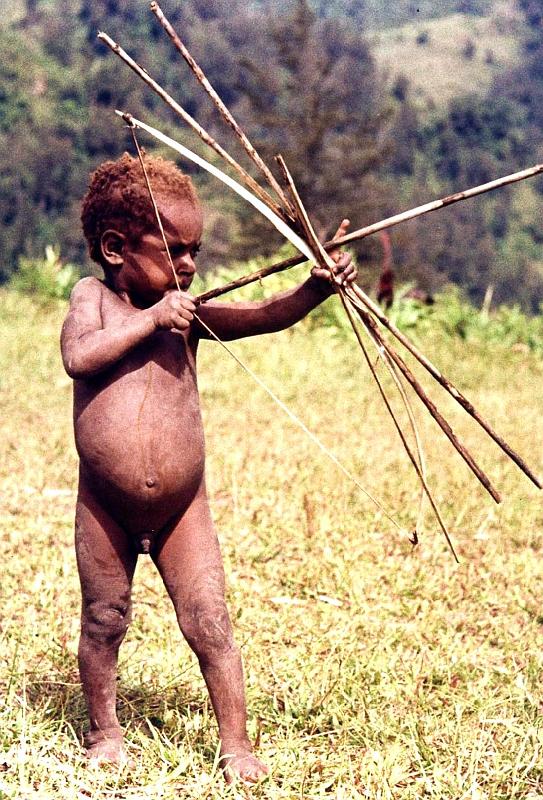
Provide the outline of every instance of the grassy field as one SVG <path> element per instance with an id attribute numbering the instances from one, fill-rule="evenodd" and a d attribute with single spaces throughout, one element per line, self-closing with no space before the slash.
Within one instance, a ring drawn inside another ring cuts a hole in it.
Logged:
<path id="1" fill-rule="evenodd" d="M 318 798 L 532 800 L 543 797 L 542 594 L 543 513 L 540 494 L 439 391 L 433 394 L 506 496 L 500 507 L 493 504 L 430 421 L 421 420 L 428 447 L 431 480 L 462 559 L 456 566 L 430 516 L 416 549 L 323 457 L 216 345 L 202 347 L 200 368 L 212 506 L 223 548 L 229 582 L 229 602 L 246 667 L 251 732 L 272 772 L 269 781 L 247 794 L 259 798 Z M 0 681 L 0 798 L 165 798 L 225 798 L 246 795 L 224 787 L 216 760 L 216 728 L 199 671 L 175 624 L 174 615 L 150 561 L 142 557 L 135 579 L 135 618 L 120 655 L 119 706 L 135 771 L 89 771 L 82 757 L 80 739 L 86 723 L 76 667 L 79 601 L 71 534 L 77 471 L 70 421 L 71 386 L 61 367 L 57 342 L 64 305 L 44 305 L 5 291 L 0 294 L 0 479 L 2 547 Z M 351 340 L 304 325 L 276 336 L 233 344 L 236 350 L 281 395 L 408 528 L 416 517 L 417 487 Z M 543 473 L 543 363 L 524 349 L 490 348 L 430 335 L 420 344 L 539 471 Z"/>
<path id="2" fill-rule="evenodd" d="M 452 14 L 441 18 L 416 20 L 400 27 L 376 32 L 370 36 L 372 51 L 379 65 L 390 77 L 391 83 L 400 73 L 408 78 L 413 92 L 422 107 L 429 105 L 440 106 L 454 97 L 471 92 L 483 94 L 500 72 L 514 65 L 518 57 L 521 28 L 519 13 L 513 0 L 499 0 L 487 16 L 481 17 L 459 14 Z M 473 43 L 474 51 L 471 58 L 465 58 L 464 50 L 468 42 Z M 417 45 L 417 37 L 424 34 L 428 37 L 426 43 Z"/>

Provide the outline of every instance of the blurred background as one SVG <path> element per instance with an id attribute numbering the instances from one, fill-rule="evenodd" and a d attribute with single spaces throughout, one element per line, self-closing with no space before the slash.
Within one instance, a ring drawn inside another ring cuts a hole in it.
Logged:
<path id="1" fill-rule="evenodd" d="M 283 153 L 321 236 L 330 235 L 344 215 L 358 228 L 410 207 L 543 161 L 543 0 L 402 0 L 393 4 L 384 0 L 184 0 L 164 0 L 162 7 L 219 92 L 267 158 Z M 66 280 L 93 270 L 80 229 L 79 210 L 90 172 L 103 160 L 115 158 L 133 145 L 114 109 L 119 107 L 158 127 L 209 158 L 209 154 L 165 105 L 95 37 L 100 29 L 110 34 L 236 157 L 246 162 L 207 99 L 143 0 L 1 0 L 0 7 L 0 281 L 5 284 L 37 262 L 65 270 Z M 389 258 L 398 279 L 433 293 L 452 283 L 477 307 L 491 294 L 494 303 L 516 304 L 529 313 L 538 313 L 543 299 L 543 178 L 535 178 L 392 229 Z M 283 243 L 244 203 L 212 179 L 180 164 L 194 179 L 206 205 L 206 237 L 198 265 L 203 272 L 262 254 L 271 259 Z M 361 243 L 357 251 L 363 284 L 375 287 L 386 249 L 376 236 Z M 155 151 L 154 143 L 142 137 L 142 144 Z"/>

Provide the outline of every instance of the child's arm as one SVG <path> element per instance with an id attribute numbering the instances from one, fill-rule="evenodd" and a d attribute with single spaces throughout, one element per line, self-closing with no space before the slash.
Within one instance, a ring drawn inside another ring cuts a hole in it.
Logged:
<path id="1" fill-rule="evenodd" d="M 184 293 L 168 292 L 161 301 L 150 308 L 138 311 L 128 316 L 120 324 L 103 328 L 101 309 L 103 286 L 99 281 L 93 278 L 85 278 L 75 286 L 71 296 L 70 309 L 63 326 L 61 336 L 61 347 L 64 366 L 71 378 L 87 378 L 108 368 L 158 329 L 173 329 L 184 330 L 189 327 L 195 306 L 190 297 Z"/>
<path id="2" fill-rule="evenodd" d="M 303 318 L 313 309 L 335 292 L 329 280 L 313 276 L 297 287 L 275 295 L 267 300 L 256 302 L 245 302 L 223 303 L 210 301 L 197 309 L 197 314 L 221 340 L 229 340 L 279 331 L 294 324 Z M 210 338 L 210 334 L 195 320 L 193 327 L 201 338 Z M 349 255 L 337 264 L 339 268 L 352 268 Z"/>
<path id="3" fill-rule="evenodd" d="M 329 280 L 329 273 L 325 270 L 314 268 L 309 279 L 297 287 L 275 295 L 268 300 L 257 302 L 242 302 L 232 303 L 210 302 L 199 307 L 197 314 L 221 340 L 229 340 L 278 331 L 291 326 L 303 318 L 313 309 L 335 292 Z M 330 253 L 336 264 L 336 275 L 342 284 L 354 281 L 357 273 L 349 254 L 340 254 L 339 250 Z M 210 338 L 210 334 L 196 321 L 192 324 L 202 338 Z M 339 228 L 335 238 L 344 234 L 348 225 L 348 220 L 344 220 Z"/>

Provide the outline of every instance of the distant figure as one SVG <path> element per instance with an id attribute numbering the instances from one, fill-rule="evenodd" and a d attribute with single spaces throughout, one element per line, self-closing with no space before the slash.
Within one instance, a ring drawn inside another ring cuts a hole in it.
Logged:
<path id="1" fill-rule="evenodd" d="M 416 300 L 422 304 L 427 305 L 433 305 L 435 301 L 433 295 L 426 291 L 417 287 L 413 287 L 407 291 L 402 295 L 402 299 L 412 299 Z"/>
<path id="2" fill-rule="evenodd" d="M 381 271 L 377 288 L 377 299 L 380 304 L 383 304 L 386 309 L 390 308 L 393 302 L 394 296 L 394 273 L 392 269 L 392 250 L 390 236 L 387 231 L 380 231 L 379 235 L 383 251 L 383 257 Z"/>

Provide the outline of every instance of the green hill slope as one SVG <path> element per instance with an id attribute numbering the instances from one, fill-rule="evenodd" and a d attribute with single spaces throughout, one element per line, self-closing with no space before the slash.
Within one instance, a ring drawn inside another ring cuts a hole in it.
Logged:
<path id="1" fill-rule="evenodd" d="M 522 20 L 517 11 L 513 0 L 495 4 L 488 16 L 480 17 L 458 13 L 437 19 L 419 19 L 401 26 L 373 33 L 370 39 L 374 55 L 383 70 L 390 75 L 391 83 L 400 74 L 408 78 L 416 96 L 420 99 L 421 105 L 442 105 L 453 97 L 471 91 L 484 92 L 498 73 L 516 64 L 519 39 L 522 29 Z"/>

